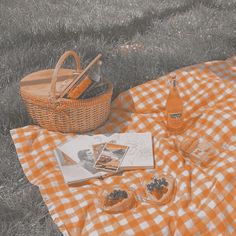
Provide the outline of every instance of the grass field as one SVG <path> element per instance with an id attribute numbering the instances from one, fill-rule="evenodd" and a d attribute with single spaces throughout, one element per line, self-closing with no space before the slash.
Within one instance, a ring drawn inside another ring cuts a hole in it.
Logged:
<path id="1" fill-rule="evenodd" d="M 74 50 L 80 55 L 83 66 L 99 52 L 103 54 L 103 74 L 114 82 L 114 98 L 121 92 L 127 89 L 181 67 L 210 60 L 224 59 L 231 56 L 236 55 L 236 0 L 178 0 L 174 1 L 166 0 L 46 0 L 37 1 L 33 0 L 0 0 L 0 124 L 0 138 L 1 142 L 0 155 L 0 235 L 6 236 L 19 235 L 60 235 L 59 231 L 51 219 L 37 187 L 31 185 L 27 180 L 18 161 L 12 141 L 9 135 L 10 129 L 32 123 L 18 94 L 19 80 L 25 75 L 34 71 L 47 68 L 53 68 L 60 55 L 67 50 Z M 141 46 L 136 50 L 123 51 L 123 45 L 136 43 Z"/>

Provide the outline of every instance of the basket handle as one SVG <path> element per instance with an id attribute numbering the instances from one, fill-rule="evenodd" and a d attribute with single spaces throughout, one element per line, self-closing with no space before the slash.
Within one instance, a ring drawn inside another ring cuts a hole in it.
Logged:
<path id="1" fill-rule="evenodd" d="M 79 71 L 81 67 L 80 66 L 80 59 L 78 55 L 73 51 L 66 51 L 60 58 L 57 63 L 53 72 L 50 89 L 50 99 L 53 101 L 57 100 L 56 99 L 56 88 L 57 76 L 60 69 L 66 59 L 70 56 L 72 56 L 74 59 L 76 63 L 76 69 L 77 73 Z"/>

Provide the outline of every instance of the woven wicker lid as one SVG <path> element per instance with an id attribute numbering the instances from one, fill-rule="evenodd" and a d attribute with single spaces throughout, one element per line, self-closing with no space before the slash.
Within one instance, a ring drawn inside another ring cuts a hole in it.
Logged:
<path id="1" fill-rule="evenodd" d="M 51 82 L 54 69 L 50 69 L 46 70 L 43 70 L 32 73 L 24 77 L 20 82 L 20 86 L 21 92 L 26 93 L 29 95 L 40 97 L 49 97 L 50 94 Z M 56 87 L 56 94 L 59 94 L 73 79 L 73 74 L 76 70 L 68 69 L 60 69 L 58 72 Z"/>

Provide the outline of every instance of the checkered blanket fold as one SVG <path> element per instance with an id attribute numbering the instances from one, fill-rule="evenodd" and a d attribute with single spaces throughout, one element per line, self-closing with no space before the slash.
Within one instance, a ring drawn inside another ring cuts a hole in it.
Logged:
<path id="1" fill-rule="evenodd" d="M 114 100 L 110 117 L 104 126 L 97 129 L 95 133 L 116 132 L 144 132 L 149 131 L 153 134 L 154 154 L 157 174 L 165 172 L 176 179 L 176 193 L 174 199 L 166 205 L 160 206 L 140 202 L 134 209 L 117 214 L 109 214 L 102 211 L 97 205 L 97 194 L 104 186 L 123 185 L 135 187 L 140 186 L 140 180 L 145 178 L 147 171 L 143 170 L 129 171 L 125 172 L 120 176 L 114 176 L 101 180 L 95 179 L 86 184 L 76 188 L 70 188 L 64 182 L 53 153 L 55 146 L 72 138 L 76 134 L 64 134 L 48 131 L 36 126 L 28 126 L 12 130 L 11 133 L 19 159 L 25 174 L 31 183 L 39 187 L 42 196 L 53 219 L 64 235 L 111 235 L 165 235 L 236 235 L 236 98 L 236 56 L 223 61 L 214 61 L 183 68 L 175 72 L 180 79 L 178 83 L 179 91 L 184 103 L 184 120 L 191 123 L 183 135 L 173 136 L 168 136 L 165 126 L 164 112 L 165 104 L 168 94 L 168 87 L 165 76 L 140 85 L 122 93 Z M 188 135 L 203 137 L 216 145 L 217 155 L 204 167 L 185 158 L 173 147 L 176 140 Z"/>

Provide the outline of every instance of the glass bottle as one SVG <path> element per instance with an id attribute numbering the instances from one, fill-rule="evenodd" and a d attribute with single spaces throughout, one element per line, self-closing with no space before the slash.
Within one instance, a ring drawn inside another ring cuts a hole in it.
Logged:
<path id="1" fill-rule="evenodd" d="M 177 86 L 176 75 L 173 73 L 171 73 L 170 76 L 171 80 L 170 91 L 167 99 L 166 106 L 167 125 L 167 129 L 172 132 L 178 132 L 182 130 L 184 125 L 183 118 L 183 103 L 178 91 Z"/>

